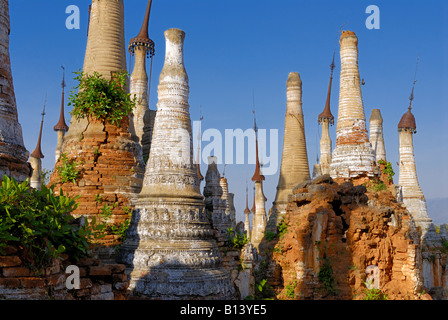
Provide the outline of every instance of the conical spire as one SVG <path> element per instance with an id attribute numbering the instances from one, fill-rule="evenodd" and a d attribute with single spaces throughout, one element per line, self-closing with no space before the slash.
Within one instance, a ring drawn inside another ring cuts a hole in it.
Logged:
<path id="1" fill-rule="evenodd" d="M 251 209 L 251 212 L 254 213 L 255 213 L 256 208 L 255 199 L 256 198 L 255 195 L 255 185 L 253 188 L 253 205 Z"/>
<path id="2" fill-rule="evenodd" d="M 265 180 L 265 178 L 261 173 L 261 168 L 259 160 L 258 149 L 258 141 L 257 136 L 258 132 L 257 123 L 256 125 L 255 111 L 253 111 L 254 115 L 254 128 L 255 134 L 256 154 L 256 163 L 255 172 L 252 178 L 252 181 L 256 182 Z"/>
<path id="3" fill-rule="evenodd" d="M 251 211 L 248 207 L 248 191 L 247 180 L 246 183 L 246 207 L 244 211 L 245 214 L 249 214 Z"/>
<path id="4" fill-rule="evenodd" d="M 330 66 L 331 70 L 330 80 L 329 85 L 326 103 L 325 107 L 323 111 L 318 117 L 318 122 L 320 123 L 324 120 L 328 120 L 330 124 L 334 124 L 334 117 L 331 112 L 330 107 L 331 87 L 332 87 L 333 73 L 335 66 L 334 59 L 335 61 L 335 51 L 334 53 L 332 62 Z"/>
<path id="5" fill-rule="evenodd" d="M 41 142 L 43 125 L 45 113 L 46 98 L 45 101 L 43 108 L 41 123 L 40 128 L 37 145 L 35 149 L 31 154 L 30 156 L 36 158 L 40 159 L 44 158 L 44 156 L 41 149 Z"/>
<path id="6" fill-rule="evenodd" d="M 68 131 L 69 127 L 67 125 L 65 121 L 64 108 L 64 101 L 65 95 L 64 88 L 66 87 L 65 78 L 65 69 L 63 66 L 61 67 L 64 71 L 63 74 L 62 85 L 61 83 L 62 88 L 62 92 L 61 105 L 59 121 L 54 127 L 54 131 L 64 131 L 64 132 Z"/>
<path id="7" fill-rule="evenodd" d="M 154 43 L 149 37 L 149 21 L 152 3 L 152 0 L 149 0 L 147 6 L 146 10 L 145 15 L 141 29 L 138 35 L 130 40 L 129 47 L 129 52 L 134 53 L 136 47 L 143 47 L 147 48 L 147 52 L 149 56 L 153 56 L 155 52 L 154 47 Z"/>

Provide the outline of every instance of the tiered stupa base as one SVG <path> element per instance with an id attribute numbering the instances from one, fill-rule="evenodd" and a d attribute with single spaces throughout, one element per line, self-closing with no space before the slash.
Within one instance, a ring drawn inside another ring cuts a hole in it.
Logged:
<path id="1" fill-rule="evenodd" d="M 129 289 L 137 296 L 150 299 L 233 299 L 234 289 L 229 279 L 228 274 L 221 266 L 221 259 L 213 232 L 205 212 L 203 202 L 194 200 L 190 201 L 183 199 L 165 199 L 161 202 L 147 199 L 140 199 L 134 212 L 127 240 L 121 247 L 117 260 L 127 265 L 127 272 L 130 278 L 130 284 Z"/>
<path id="2" fill-rule="evenodd" d="M 376 164 L 376 159 L 371 146 L 370 142 L 365 142 L 361 144 L 342 144 L 337 146 L 333 152 L 331 165 L 330 166 L 330 175 L 333 179 L 338 178 L 343 178 L 347 179 L 351 178 L 364 176 L 371 177 L 379 176 L 380 174 L 379 168 Z"/>

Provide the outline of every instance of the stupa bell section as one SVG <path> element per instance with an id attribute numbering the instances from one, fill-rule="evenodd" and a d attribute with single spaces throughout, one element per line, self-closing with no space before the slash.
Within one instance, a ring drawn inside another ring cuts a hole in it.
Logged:
<path id="1" fill-rule="evenodd" d="M 121 248 L 118 261 L 127 264 L 127 270 L 130 275 L 130 289 L 141 295 L 156 298 L 187 298 L 200 297 L 212 299 L 217 298 L 229 298 L 234 292 L 226 271 L 222 268 L 220 255 L 205 209 L 204 199 L 199 190 L 200 184 L 196 166 L 193 162 L 191 126 L 188 99 L 189 91 L 188 78 L 183 61 L 183 45 L 185 33 L 178 29 L 165 30 L 166 46 L 165 62 L 160 76 L 158 90 L 158 107 L 154 125 L 153 137 L 149 159 L 146 168 L 142 191 L 139 196 L 128 233 L 128 238 Z"/>
<path id="2" fill-rule="evenodd" d="M 358 39 L 354 32 L 350 31 L 343 31 L 340 38 L 340 56 L 341 62 L 339 104 L 336 133 L 336 146 L 333 152 L 330 167 L 330 174 L 332 178 L 352 178 L 362 176 L 367 176 L 371 177 L 379 175 L 379 170 L 376 164 L 375 155 L 368 138 L 364 109 L 361 92 L 361 85 L 358 66 Z"/>
<path id="3" fill-rule="evenodd" d="M 286 108 L 284 132 L 282 157 L 279 178 L 276 195 L 273 205 L 272 212 L 267 227 L 275 232 L 278 223 L 285 213 L 288 202 L 288 195 L 292 194 L 292 188 L 296 185 L 306 180 L 310 179 L 310 174 L 306 144 L 304 117 L 302 107 L 302 81 L 298 72 L 292 72 L 288 74 L 286 96 Z"/>
<path id="4" fill-rule="evenodd" d="M 6 0 L 0 0 L 0 59 L 2 62 L 0 66 L 0 162 L 0 182 L 4 175 L 14 178 L 19 182 L 23 182 L 29 177 L 30 173 L 29 165 L 27 163 L 29 153 L 24 145 L 22 133 L 22 128 L 18 120 L 18 114 L 11 70 L 9 51 L 9 33 L 10 29 L 9 10 L 9 2 Z"/>

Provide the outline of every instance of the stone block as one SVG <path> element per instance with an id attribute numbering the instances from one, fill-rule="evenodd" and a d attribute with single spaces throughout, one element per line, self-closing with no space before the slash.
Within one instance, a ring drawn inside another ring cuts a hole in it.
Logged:
<path id="1" fill-rule="evenodd" d="M 329 174 L 323 174 L 325 175 L 318 176 L 311 181 L 312 184 L 316 184 L 329 183 L 329 184 L 333 183 L 333 180 Z"/>
<path id="2" fill-rule="evenodd" d="M 126 282 L 118 282 L 114 283 L 114 288 L 120 291 L 122 291 L 126 290 L 129 286 L 129 282 L 125 281 Z"/>
<path id="3" fill-rule="evenodd" d="M 123 282 L 127 281 L 127 275 L 123 273 L 119 273 L 121 274 L 113 274 L 112 277 L 113 281 L 116 282 Z"/>
<path id="4" fill-rule="evenodd" d="M 18 256 L 0 256 L 0 267 L 13 267 L 21 265 L 22 261 L 21 260 Z"/>
<path id="5" fill-rule="evenodd" d="M 107 292 L 109 293 L 104 293 L 96 294 L 91 296 L 91 300 L 114 300 L 114 293 L 112 292 Z"/>
<path id="6" fill-rule="evenodd" d="M 89 275 L 92 276 L 110 276 L 112 273 L 111 268 L 107 266 L 93 266 L 89 268 Z"/>
<path id="7" fill-rule="evenodd" d="M 0 295 L 1 293 L 1 288 L 15 288 L 19 287 L 20 283 L 20 280 L 17 278 L 0 278 Z"/>
<path id="8" fill-rule="evenodd" d="M 4 255 L 11 255 L 17 252 L 18 250 L 18 248 L 14 246 L 10 245 L 11 246 L 8 246 L 4 248 L 3 249 Z"/>
<path id="9" fill-rule="evenodd" d="M 24 288 L 41 288 L 45 286 L 45 280 L 41 278 L 33 277 L 28 277 L 24 278 L 19 278 L 20 280 L 20 285 Z"/>
<path id="10" fill-rule="evenodd" d="M 28 268 L 24 267 L 6 267 L 8 268 L 3 268 L 3 269 L 2 273 L 4 277 L 25 277 L 30 276 L 30 271 Z"/>
<path id="11" fill-rule="evenodd" d="M 112 291 L 112 285 L 110 284 L 101 284 L 95 283 L 97 284 L 93 284 L 93 285 L 91 288 L 91 294 L 94 295 L 102 293 L 107 293 Z"/>

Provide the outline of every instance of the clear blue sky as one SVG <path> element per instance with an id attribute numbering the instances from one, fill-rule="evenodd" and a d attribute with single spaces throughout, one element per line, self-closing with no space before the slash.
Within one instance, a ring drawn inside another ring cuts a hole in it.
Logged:
<path id="1" fill-rule="evenodd" d="M 448 122 L 447 100 L 448 74 L 448 2 L 444 0 L 419 1 L 407 0 L 280 0 L 276 1 L 252 0 L 153 0 L 149 33 L 156 45 L 150 103 L 150 109 L 156 109 L 158 78 L 163 65 L 165 45 L 163 31 L 175 27 L 185 31 L 185 63 L 190 82 L 190 111 L 192 120 L 199 120 L 199 105 L 203 107 L 203 129 L 216 128 L 224 134 L 225 129 L 252 128 L 252 93 L 254 92 L 258 127 L 266 129 L 279 129 L 279 152 L 282 145 L 286 95 L 286 80 L 289 72 L 299 72 L 303 82 L 303 108 L 309 160 L 311 171 L 318 152 L 320 129 L 317 123 L 317 117 L 324 107 L 329 79 L 329 66 L 336 47 L 336 65 L 331 108 L 336 118 L 339 89 L 339 28 L 345 23 L 344 29 L 355 31 L 359 39 L 359 71 L 366 84 L 361 88 L 367 120 L 373 108 L 380 108 L 383 115 L 387 157 L 396 170 L 395 183 L 398 179 L 398 138 L 397 125 L 402 115 L 406 112 L 418 54 L 420 58 L 413 112 L 416 118 L 418 131 L 414 140 L 419 181 L 427 199 L 448 198 L 448 132 L 444 129 Z M 25 145 L 30 152 L 35 148 L 43 103 L 46 93 L 48 98 L 43 137 L 44 168 L 54 168 L 54 151 L 56 144 L 56 134 L 52 129 L 58 120 L 61 90 L 61 65 L 65 65 L 67 72 L 67 94 L 75 84 L 71 73 L 82 68 L 86 44 L 88 0 L 68 0 L 48 1 L 12 0 L 10 4 L 11 26 L 10 49 L 14 82 L 20 122 L 22 126 Z M 236 194 L 236 208 L 241 218 L 244 209 L 246 177 L 250 182 L 254 165 L 231 165 L 226 168 L 230 191 Z M 137 34 L 141 25 L 147 0 L 125 0 L 125 22 L 126 42 Z M 68 5 L 78 5 L 81 11 L 81 30 L 68 30 L 65 26 L 66 15 L 65 10 Z M 364 24 L 368 16 L 365 12 L 367 6 L 374 4 L 380 8 L 380 30 L 368 30 Z M 274 198 L 279 173 L 266 177 L 265 191 L 268 210 Z M 335 125 L 331 129 L 332 138 L 335 142 Z M 70 115 L 67 107 L 66 117 L 69 124 Z M 206 165 L 202 164 L 202 171 L 205 176 Z"/>

